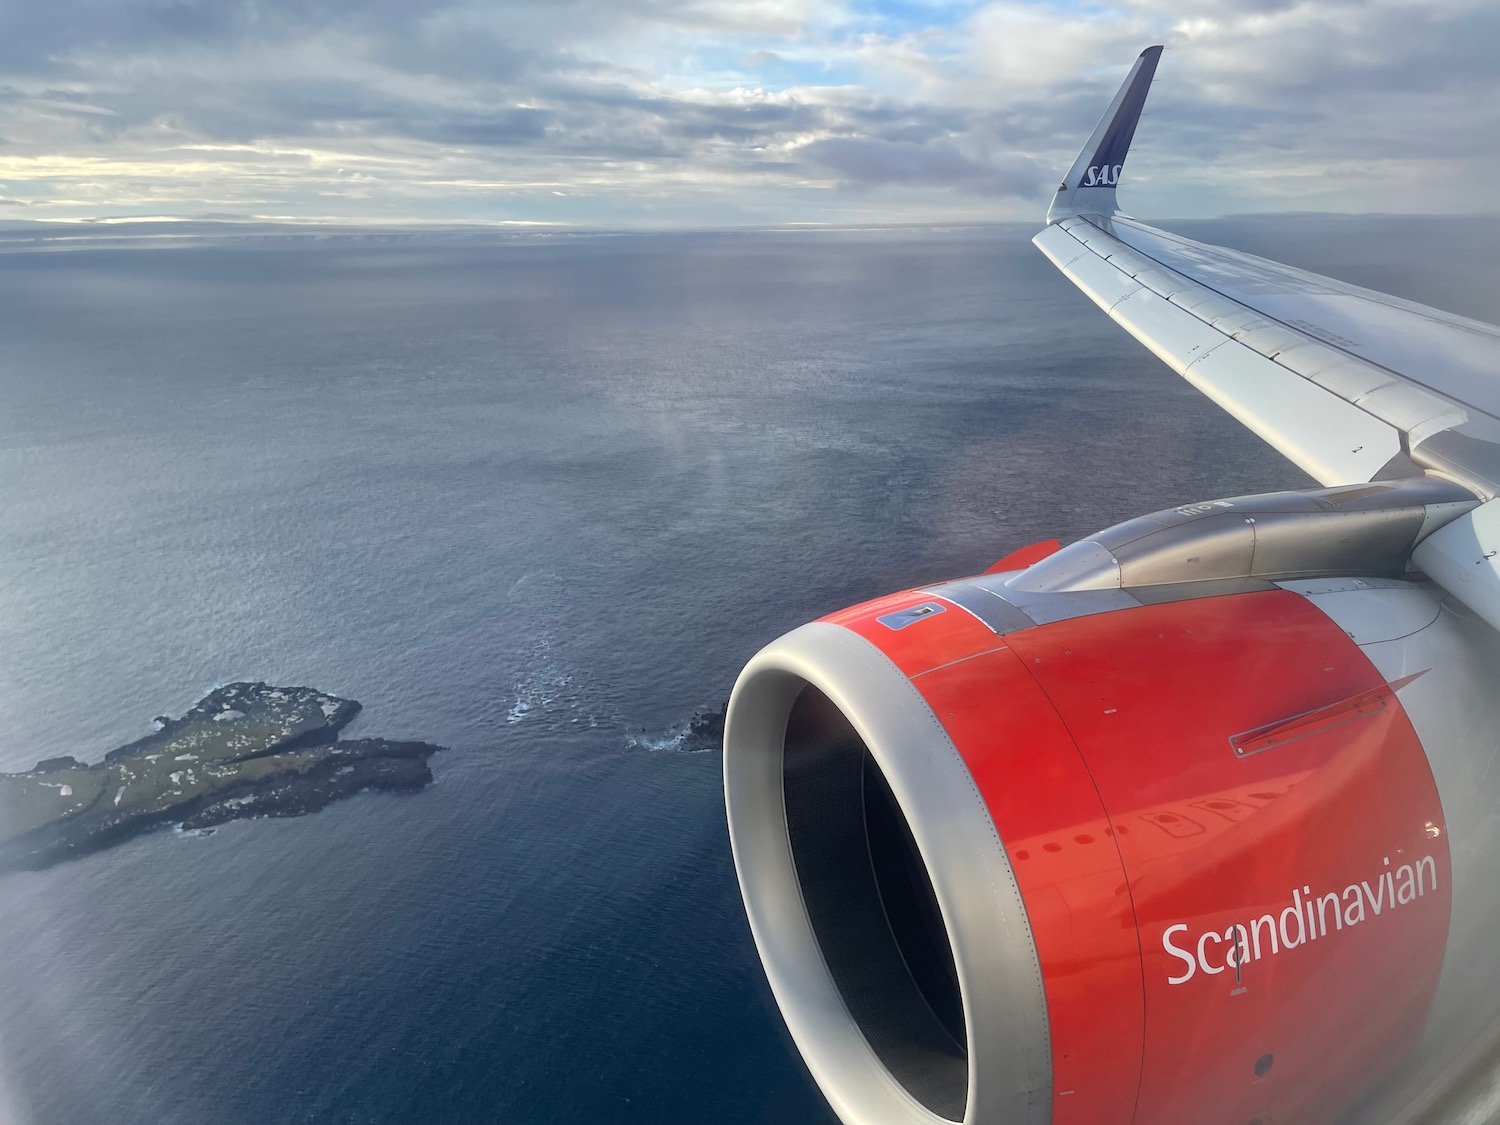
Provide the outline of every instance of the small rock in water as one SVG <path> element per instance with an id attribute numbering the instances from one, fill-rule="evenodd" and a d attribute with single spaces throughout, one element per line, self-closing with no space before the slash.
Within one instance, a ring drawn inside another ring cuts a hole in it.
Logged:
<path id="1" fill-rule="evenodd" d="M 727 704 L 723 707 L 711 710 L 695 712 L 689 721 L 682 745 L 683 750 L 705 750 L 722 748 Z"/>

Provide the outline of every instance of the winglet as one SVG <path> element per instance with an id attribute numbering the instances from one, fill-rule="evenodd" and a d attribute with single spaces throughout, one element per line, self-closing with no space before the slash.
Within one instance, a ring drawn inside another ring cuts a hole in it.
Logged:
<path id="1" fill-rule="evenodd" d="M 1143 51 L 1057 191 L 1047 214 L 1048 224 L 1079 214 L 1112 214 L 1118 211 L 1115 189 L 1163 48 L 1158 44 Z"/>

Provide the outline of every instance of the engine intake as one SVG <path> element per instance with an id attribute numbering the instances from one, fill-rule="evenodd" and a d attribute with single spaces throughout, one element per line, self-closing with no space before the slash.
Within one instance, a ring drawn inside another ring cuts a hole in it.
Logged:
<path id="1" fill-rule="evenodd" d="M 816 622 L 789 634 L 757 655 L 735 686 L 726 724 L 726 792 L 731 838 L 752 929 L 778 1002 L 813 1074 L 843 1120 L 854 1122 L 1044 1121 L 1050 1083 L 1045 1001 L 1037 958 L 1019 889 L 981 797 L 956 748 L 909 680 L 877 649 L 840 627 Z"/>

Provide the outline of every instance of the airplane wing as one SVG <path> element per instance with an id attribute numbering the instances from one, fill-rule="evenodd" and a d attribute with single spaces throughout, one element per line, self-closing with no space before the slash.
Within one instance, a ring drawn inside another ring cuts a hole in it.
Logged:
<path id="1" fill-rule="evenodd" d="M 1119 213 L 1115 191 L 1163 48 L 1145 50 L 1054 196 L 1045 229 L 1032 240 L 1074 284 L 1166 364 L 1325 486 L 1432 474 L 1452 479 L 1487 502 L 1423 540 L 1412 562 L 1500 629 L 1500 467 L 1500 328 L 1238 252 L 1197 242 L 1150 226 Z"/>

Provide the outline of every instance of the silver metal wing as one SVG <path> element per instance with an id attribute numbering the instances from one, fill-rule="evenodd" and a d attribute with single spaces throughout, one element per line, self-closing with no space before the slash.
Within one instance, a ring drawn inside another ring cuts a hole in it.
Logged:
<path id="1" fill-rule="evenodd" d="M 1054 197 L 1045 229 L 1032 240 L 1075 285 L 1165 363 L 1325 486 L 1433 474 L 1454 480 L 1487 502 L 1422 541 L 1412 561 L 1500 629 L 1500 416 L 1500 328 L 1242 253 L 1190 240 L 1131 219 L 1117 209 L 1116 188 L 1162 48 L 1144 51 Z"/>

